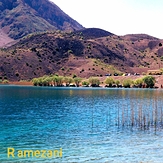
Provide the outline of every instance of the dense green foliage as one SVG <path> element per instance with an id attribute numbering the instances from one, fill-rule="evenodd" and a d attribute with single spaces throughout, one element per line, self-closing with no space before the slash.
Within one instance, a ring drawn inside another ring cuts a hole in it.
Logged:
<path id="1" fill-rule="evenodd" d="M 66 77 L 55 75 L 51 75 L 49 76 L 45 75 L 45 76 L 37 78 L 34 78 L 32 81 L 34 86 L 60 86 L 58 87 L 65 86 L 73 86 L 71 85 L 78 87 L 82 85 L 83 86 L 87 86 L 98 87 L 100 86 L 100 82 L 99 78 L 95 77 L 91 77 L 87 80 L 84 79 L 79 77 Z M 125 78 L 122 82 L 122 84 L 119 80 L 115 80 L 115 79 L 111 77 L 107 77 L 104 83 L 106 84 L 106 87 L 121 87 L 123 86 L 125 88 L 135 87 L 140 88 L 153 88 L 155 84 L 156 81 L 154 77 L 152 76 L 146 76 L 142 78 L 138 78 L 134 80 L 133 80 L 129 78 Z M 3 83 L 7 83 L 7 81 L 3 81 Z M 2 80 L 0 80 L 0 83 L 2 83 Z"/>
<path id="2" fill-rule="evenodd" d="M 115 82 L 115 80 L 113 78 L 109 77 L 105 80 L 105 85 L 106 83 L 109 87 L 113 87 L 112 86 Z"/>
<path id="3" fill-rule="evenodd" d="M 143 79 L 141 78 L 139 78 L 135 80 L 134 83 L 135 86 L 141 88 L 143 84 Z"/>
<path id="4" fill-rule="evenodd" d="M 115 83 L 118 87 L 120 85 L 120 81 L 119 80 L 115 80 Z"/>
<path id="5" fill-rule="evenodd" d="M 98 78 L 94 77 L 90 77 L 89 79 L 89 83 L 90 83 L 92 87 L 99 87 L 100 83 L 100 80 Z"/>
<path id="6" fill-rule="evenodd" d="M 76 77 L 75 76 L 74 81 L 77 87 L 79 87 L 80 83 L 82 80 L 82 78 Z"/>
<path id="7" fill-rule="evenodd" d="M 68 86 L 73 82 L 73 78 L 69 77 L 65 77 L 64 80 L 64 81 L 66 85 L 67 86 Z"/>
<path id="8" fill-rule="evenodd" d="M 156 80 L 155 79 L 153 76 L 145 76 L 143 79 L 143 81 L 147 88 L 153 88 L 155 84 Z"/>
<path id="9" fill-rule="evenodd" d="M 9 82 L 9 81 L 5 79 L 5 80 L 0 79 L 0 84 L 8 84 Z"/>
<path id="10" fill-rule="evenodd" d="M 82 80 L 82 78 L 76 77 L 75 78 L 69 77 L 65 77 L 56 75 L 52 75 L 50 76 L 45 76 L 37 78 L 34 78 L 32 81 L 34 86 L 56 86 L 60 87 L 65 85 L 62 85 L 65 83 L 66 86 L 70 86 L 70 84 L 75 83 L 76 86 L 78 87 L 80 84 Z"/>
<path id="11" fill-rule="evenodd" d="M 128 88 L 130 88 L 133 82 L 131 79 L 124 79 L 123 82 L 123 87 Z"/>
<path id="12" fill-rule="evenodd" d="M 89 86 L 89 82 L 87 81 L 83 81 L 82 84 L 82 86 L 88 87 Z"/>

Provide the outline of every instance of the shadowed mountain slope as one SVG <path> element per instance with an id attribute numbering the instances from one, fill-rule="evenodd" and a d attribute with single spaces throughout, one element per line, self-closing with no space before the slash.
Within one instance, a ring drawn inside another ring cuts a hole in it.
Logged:
<path id="1" fill-rule="evenodd" d="M 29 80 L 35 77 L 46 75 L 54 74 L 56 73 L 62 75 L 72 76 L 74 74 L 81 77 L 99 76 L 103 76 L 110 73 L 133 73 L 137 72 L 138 73 L 147 72 L 147 70 L 158 69 L 163 67 L 163 41 L 153 37 L 146 35 L 135 35 L 117 36 L 100 29 L 93 28 L 89 29 L 80 30 L 80 32 L 74 32 L 52 31 L 29 35 L 20 40 L 19 42 L 12 46 L 5 49 L 4 48 L 0 50 L 0 74 L 1 78 L 7 79 L 15 81 L 20 80 Z"/>

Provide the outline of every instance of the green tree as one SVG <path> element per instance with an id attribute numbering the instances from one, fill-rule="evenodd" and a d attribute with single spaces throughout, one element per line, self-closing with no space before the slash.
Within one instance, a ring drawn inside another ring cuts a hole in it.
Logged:
<path id="1" fill-rule="evenodd" d="M 49 77 L 48 76 L 44 76 L 43 78 L 42 76 L 42 83 L 44 86 L 48 86 L 49 84 Z"/>
<path id="2" fill-rule="evenodd" d="M 67 86 L 68 86 L 73 82 L 73 78 L 69 77 L 64 77 L 64 81 L 66 85 Z"/>
<path id="3" fill-rule="evenodd" d="M 147 77 L 146 75 L 143 79 L 144 83 L 145 83 L 147 88 L 153 88 L 155 84 L 156 81 L 154 77 L 149 75 Z"/>
<path id="4" fill-rule="evenodd" d="M 120 81 L 119 80 L 115 80 L 115 84 L 116 84 L 118 88 L 120 84 Z"/>
<path id="5" fill-rule="evenodd" d="M 109 87 L 113 87 L 112 86 L 115 82 L 113 78 L 112 77 L 108 77 L 105 81 L 105 85 L 106 83 Z"/>
<path id="6" fill-rule="evenodd" d="M 40 77 L 38 79 L 38 85 L 41 86 L 43 85 L 43 79 L 44 78 Z"/>
<path id="7" fill-rule="evenodd" d="M 84 86 L 88 87 L 89 86 L 89 82 L 87 81 L 83 81 L 82 84 L 82 86 Z"/>
<path id="8" fill-rule="evenodd" d="M 53 85 L 56 86 L 57 85 L 56 82 L 57 79 L 55 79 L 59 76 L 54 75 L 50 78 L 52 78 Z"/>
<path id="9" fill-rule="evenodd" d="M 89 83 L 90 83 L 92 87 L 99 87 L 100 81 L 98 78 L 94 77 L 90 77 L 89 79 Z"/>
<path id="10" fill-rule="evenodd" d="M 124 79 L 123 82 L 123 87 L 128 88 L 130 88 L 133 82 L 131 79 Z"/>
<path id="11" fill-rule="evenodd" d="M 62 76 L 54 76 L 53 78 L 53 82 L 54 82 L 56 86 L 63 86 L 63 83 L 64 79 L 63 81 L 64 77 Z"/>
<path id="12" fill-rule="evenodd" d="M 52 86 L 53 84 L 53 76 L 49 76 L 48 82 L 49 80 L 49 85 Z"/>
<path id="13" fill-rule="evenodd" d="M 139 78 L 134 81 L 134 85 L 140 88 L 142 87 L 143 83 L 143 79 L 141 78 Z"/>
<path id="14" fill-rule="evenodd" d="M 82 80 L 82 78 L 77 77 L 73 79 L 75 80 L 74 81 L 77 87 L 79 87 L 80 83 Z"/>
<path id="15" fill-rule="evenodd" d="M 3 80 L 4 85 L 5 84 L 8 84 L 9 82 L 9 81 L 5 79 L 6 80 Z"/>
<path id="16" fill-rule="evenodd" d="M 34 86 L 38 86 L 39 85 L 39 81 L 38 78 L 34 78 L 33 80 L 32 78 L 32 82 Z"/>

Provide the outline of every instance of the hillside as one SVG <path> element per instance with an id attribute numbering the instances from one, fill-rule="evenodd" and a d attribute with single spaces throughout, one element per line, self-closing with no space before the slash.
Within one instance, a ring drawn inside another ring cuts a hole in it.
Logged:
<path id="1" fill-rule="evenodd" d="M 9 48 L 0 50 L 0 76 L 6 79 L 14 81 L 23 80 L 29 80 L 35 77 L 46 75 L 54 74 L 56 73 L 62 75 L 72 76 L 74 74 L 81 77 L 99 76 L 103 76 L 110 73 L 138 73 L 147 72 L 147 70 L 163 68 L 163 41 L 153 37 L 146 35 L 135 35 L 117 36 L 109 32 L 100 29 L 92 28 L 90 29 L 84 29 L 79 32 L 74 32 L 52 31 L 29 35 L 21 40 L 17 43 Z"/>
<path id="2" fill-rule="evenodd" d="M 3 32 L 4 31 L 0 29 L 0 44 L 2 47 L 7 45 L 7 44 L 15 42 L 14 40 L 9 37 L 8 36 L 7 34 Z"/>
<path id="3" fill-rule="evenodd" d="M 71 18 L 65 13 L 56 5 L 48 0 L 9 0 L 11 1 L 5 0 L 1 0 L 0 5 L 0 29 L 10 38 L 15 40 L 23 37 L 31 33 L 37 32 L 41 32 L 49 30 L 58 30 L 71 31 L 83 29 L 82 25 L 81 25 L 77 22 Z M 2 46 L 1 43 L 0 46 Z"/>

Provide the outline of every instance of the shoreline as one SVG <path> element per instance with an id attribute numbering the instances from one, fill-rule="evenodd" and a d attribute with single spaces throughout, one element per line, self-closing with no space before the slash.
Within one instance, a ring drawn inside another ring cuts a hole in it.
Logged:
<path id="1" fill-rule="evenodd" d="M 11 85 L 26 86 L 34 86 L 32 81 L 10 81 L 7 83 L 3 83 L 5 84 L 1 83 L 0 85 Z M 155 87 L 158 88 L 162 89 L 161 85 L 163 85 L 163 75 L 152 75 L 154 76 L 156 80 Z M 134 80 L 138 78 L 142 77 L 142 75 L 138 76 L 113 76 L 114 80 L 124 80 L 126 77 L 126 79 L 129 78 L 133 80 Z M 99 78 L 99 79 L 101 83 L 99 86 L 99 88 L 104 88 L 108 88 L 104 86 L 106 86 L 106 84 L 104 84 L 104 82 L 107 77 L 103 77 Z M 81 85 L 78 87 L 84 88 L 86 87 Z M 65 85 L 65 83 L 63 87 L 67 87 Z M 52 87 L 50 86 L 44 86 L 47 87 Z M 113 87 L 107 87 L 110 88 L 115 88 Z M 68 87 L 72 87 L 74 86 L 70 86 Z M 91 86 L 88 87 L 92 88 Z M 96 88 L 98 88 L 97 86 Z M 117 86 L 116 88 L 118 88 Z"/>
<path id="2" fill-rule="evenodd" d="M 82 89 L 87 88 L 91 88 L 92 90 L 92 88 L 111 89 L 163 89 L 163 88 L 159 87 L 147 88 L 145 88 L 141 87 L 143 88 L 137 87 L 122 87 L 124 86 L 120 87 L 107 87 L 104 85 L 100 85 L 96 87 L 88 86 L 78 86 L 80 87 L 74 86 L 35 86 L 30 82 L 25 83 L 21 82 L 22 83 L 16 82 L 11 82 L 7 84 L 0 84 L 0 86 L 22 86 L 27 87 L 29 86 L 37 88 L 84 88 Z"/>
<path id="3" fill-rule="evenodd" d="M 8 85 L 12 85 L 25 86 L 33 86 L 33 83 L 32 82 L 28 82 L 24 81 L 26 82 L 20 81 L 21 82 L 17 81 L 13 81 L 15 82 L 9 82 Z M 4 85 L 6 85 L 5 83 Z"/>

